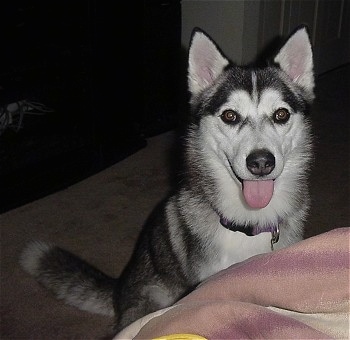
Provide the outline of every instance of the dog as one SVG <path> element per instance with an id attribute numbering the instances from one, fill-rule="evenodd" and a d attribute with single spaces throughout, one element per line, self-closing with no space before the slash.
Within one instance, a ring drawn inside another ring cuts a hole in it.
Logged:
<path id="1" fill-rule="evenodd" d="M 312 49 L 307 27 L 301 25 L 286 39 L 270 62 L 263 67 L 239 66 L 230 61 L 207 33 L 197 27 L 193 30 L 189 47 L 187 72 L 189 99 L 189 117 L 183 144 L 183 176 L 172 192 L 152 214 L 143 227 L 130 260 L 119 278 L 111 278 L 73 254 L 57 246 L 37 241 L 30 243 L 23 251 L 20 261 L 24 269 L 66 303 L 87 311 L 115 316 L 114 334 L 149 313 L 173 304 L 210 276 L 231 265 L 243 261 L 252 256 L 288 246 L 303 239 L 304 227 L 310 204 L 308 189 L 308 178 L 313 157 L 312 129 L 307 113 L 314 99 L 314 78 Z"/>

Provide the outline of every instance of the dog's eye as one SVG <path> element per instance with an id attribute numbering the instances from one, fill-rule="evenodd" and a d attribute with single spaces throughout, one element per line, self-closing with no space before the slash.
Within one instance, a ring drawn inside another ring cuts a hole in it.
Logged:
<path id="1" fill-rule="evenodd" d="M 220 117 L 223 121 L 224 122 L 230 124 L 235 124 L 239 122 L 240 118 L 237 112 L 234 111 L 230 109 L 224 110 Z"/>
<path id="2" fill-rule="evenodd" d="M 286 123 L 289 119 L 290 118 L 290 114 L 288 110 L 284 108 L 280 108 L 274 112 L 273 117 L 274 122 L 280 124 Z"/>

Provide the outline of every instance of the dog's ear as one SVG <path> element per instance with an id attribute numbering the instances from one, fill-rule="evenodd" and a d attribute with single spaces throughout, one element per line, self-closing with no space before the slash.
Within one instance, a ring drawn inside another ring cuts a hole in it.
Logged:
<path id="1" fill-rule="evenodd" d="M 314 82 L 313 59 L 313 55 L 312 48 L 308 32 L 306 26 L 300 26 L 287 40 L 274 58 L 274 62 L 278 64 L 283 71 L 297 84 L 305 90 L 307 97 L 311 102 L 314 98 Z"/>
<path id="2" fill-rule="evenodd" d="M 189 51 L 188 64 L 188 87 L 192 95 L 196 94 L 211 85 L 229 63 L 228 59 L 224 56 L 216 45 L 202 30 L 195 28 L 192 33 Z"/>

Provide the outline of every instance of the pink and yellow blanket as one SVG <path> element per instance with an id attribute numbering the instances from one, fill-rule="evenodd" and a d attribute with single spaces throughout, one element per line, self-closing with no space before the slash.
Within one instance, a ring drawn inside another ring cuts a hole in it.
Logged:
<path id="1" fill-rule="evenodd" d="M 132 324 L 117 335 L 115 339 L 229 339 L 349 339 L 349 252 L 350 228 L 343 227 L 304 240 L 292 246 L 266 254 L 255 256 L 243 262 L 230 267 L 209 278 L 188 295 L 172 306 L 148 315 Z"/>

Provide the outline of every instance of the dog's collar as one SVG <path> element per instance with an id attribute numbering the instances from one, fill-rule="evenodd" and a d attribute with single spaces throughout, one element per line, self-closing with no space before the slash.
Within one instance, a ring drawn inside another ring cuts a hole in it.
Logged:
<path id="1" fill-rule="evenodd" d="M 271 248 L 273 251 L 273 245 L 278 242 L 280 233 L 279 226 L 280 220 L 277 224 L 265 225 L 267 226 L 247 225 L 239 225 L 232 221 L 230 221 L 225 217 L 224 217 L 219 214 L 220 218 L 220 222 L 222 226 L 231 231 L 237 232 L 235 231 L 241 232 L 247 235 L 248 236 L 255 236 L 261 233 L 266 232 L 270 232 L 271 234 Z"/>

